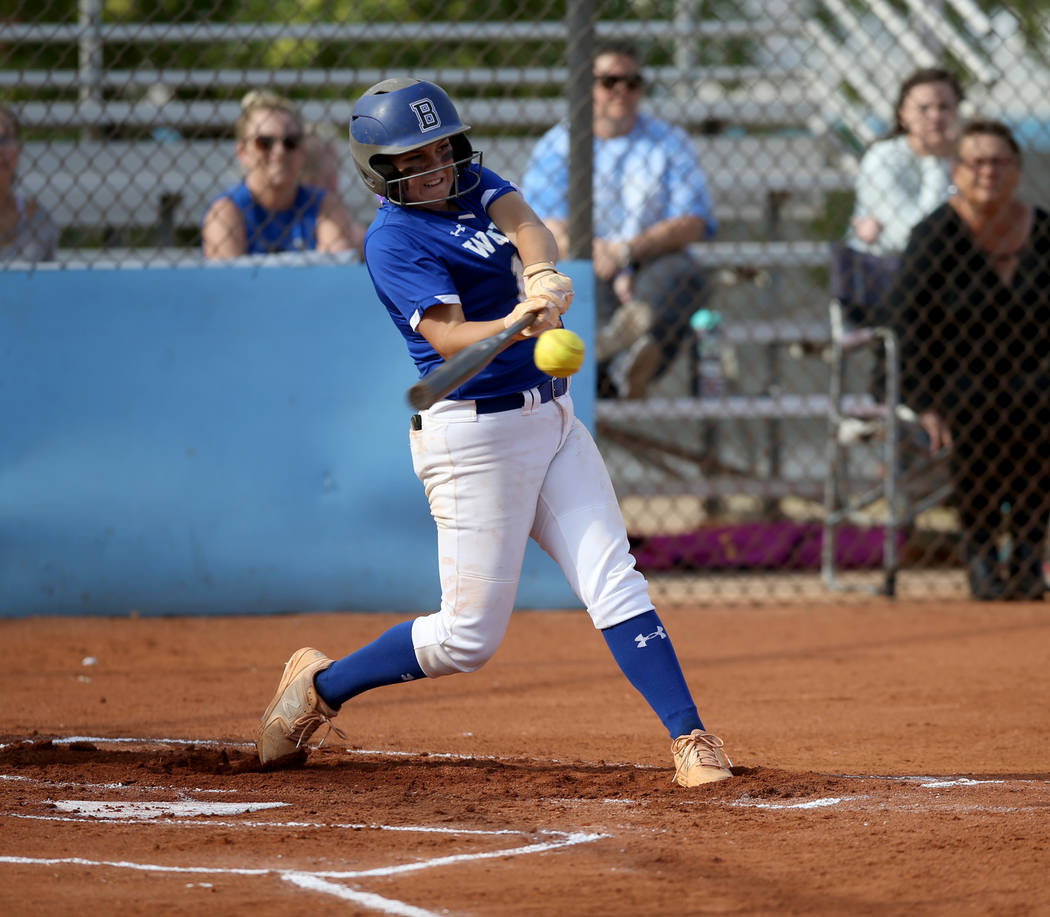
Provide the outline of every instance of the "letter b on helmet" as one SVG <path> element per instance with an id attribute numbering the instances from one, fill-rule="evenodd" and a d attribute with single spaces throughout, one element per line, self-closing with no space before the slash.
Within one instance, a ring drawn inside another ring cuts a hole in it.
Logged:
<path id="1" fill-rule="evenodd" d="M 415 113 L 419 123 L 420 131 L 425 133 L 440 128 L 442 122 L 439 114 L 433 102 L 428 97 L 411 103 L 411 108 Z"/>

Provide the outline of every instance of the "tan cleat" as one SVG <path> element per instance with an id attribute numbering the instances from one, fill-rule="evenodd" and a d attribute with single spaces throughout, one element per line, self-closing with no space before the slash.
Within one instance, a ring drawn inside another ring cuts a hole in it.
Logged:
<path id="1" fill-rule="evenodd" d="M 732 777 L 731 762 L 723 750 L 724 743 L 722 739 L 697 728 L 688 735 L 681 736 L 673 741 L 672 748 L 676 769 L 673 780 L 683 787 L 693 787 L 712 782 L 720 781 Z"/>
<path id="2" fill-rule="evenodd" d="M 320 697 L 314 685 L 314 676 L 330 666 L 334 661 L 315 649 L 307 647 L 296 651 L 287 662 L 277 691 L 262 717 L 255 736 L 260 762 L 266 765 L 309 750 L 303 745 L 324 722 L 345 739 L 345 735 L 329 722 L 337 714 Z"/>

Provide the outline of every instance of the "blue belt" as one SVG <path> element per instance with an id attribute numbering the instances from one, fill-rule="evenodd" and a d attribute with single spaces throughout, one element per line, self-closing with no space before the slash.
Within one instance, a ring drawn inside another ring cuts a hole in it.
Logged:
<path id="1" fill-rule="evenodd" d="M 525 405 L 525 394 L 521 392 L 506 395 L 487 398 L 480 398 L 475 400 L 476 414 L 488 414 L 520 409 Z M 545 403 L 565 394 L 568 389 L 568 378 L 553 377 L 546 380 L 537 387 L 540 394 L 540 402 Z"/>

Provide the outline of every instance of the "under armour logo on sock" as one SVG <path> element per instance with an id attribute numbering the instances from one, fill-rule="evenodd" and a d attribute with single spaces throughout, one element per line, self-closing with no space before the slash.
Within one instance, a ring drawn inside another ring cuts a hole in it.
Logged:
<path id="1" fill-rule="evenodd" d="M 415 680 L 415 676 L 410 673 L 402 673 L 400 677 L 401 681 L 404 682 Z"/>
<path id="2" fill-rule="evenodd" d="M 638 634 L 634 639 L 638 646 L 638 648 L 644 648 L 649 641 L 657 637 L 661 639 L 667 639 L 667 636 L 662 626 L 663 625 L 658 625 L 656 631 L 647 635 Z"/>

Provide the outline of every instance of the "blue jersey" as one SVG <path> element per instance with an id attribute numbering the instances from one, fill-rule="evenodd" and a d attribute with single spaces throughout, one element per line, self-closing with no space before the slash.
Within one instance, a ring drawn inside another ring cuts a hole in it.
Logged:
<path id="1" fill-rule="evenodd" d="M 298 187 L 295 199 L 291 207 L 281 211 L 270 211 L 256 202 L 244 181 L 218 196 L 229 198 L 241 212 L 244 219 L 247 249 L 245 254 L 269 254 L 283 252 L 312 251 L 317 249 L 317 222 L 322 202 L 326 193 L 322 188 L 304 185 Z"/>
<path id="2" fill-rule="evenodd" d="M 460 303 L 467 322 L 503 319 L 524 297 L 521 280 L 522 266 L 516 247 L 499 231 L 486 210 L 500 196 L 519 189 L 490 170 L 481 167 L 481 180 L 477 187 L 456 199 L 457 211 L 437 211 L 383 202 L 365 236 L 364 257 L 376 291 L 404 339 L 422 378 L 445 361 L 416 329 L 426 309 L 440 303 Z M 534 340 L 517 341 L 496 357 L 483 371 L 449 394 L 448 399 L 461 400 L 498 396 L 527 390 L 550 378 L 533 364 Z"/>

